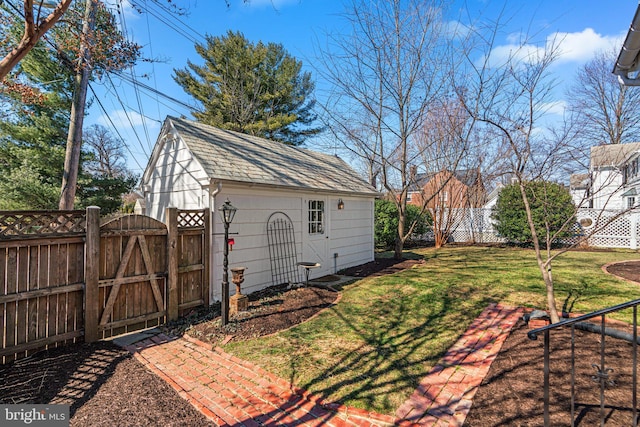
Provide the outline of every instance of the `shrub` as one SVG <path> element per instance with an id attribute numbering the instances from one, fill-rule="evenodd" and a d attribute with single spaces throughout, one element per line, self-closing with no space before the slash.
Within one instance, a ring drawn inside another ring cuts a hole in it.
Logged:
<path id="1" fill-rule="evenodd" d="M 375 200 L 375 227 L 374 234 L 376 247 L 387 249 L 393 247 L 398 234 L 397 231 L 399 219 L 398 208 L 394 202 L 387 200 Z M 418 236 L 427 232 L 430 224 L 428 215 L 424 214 L 420 217 L 420 210 L 417 206 L 411 205 L 407 205 L 407 212 L 405 226 L 408 227 L 417 219 L 418 221 L 410 237 Z"/>
<path id="2" fill-rule="evenodd" d="M 573 236 L 573 227 L 564 225 L 575 213 L 575 206 L 567 188 L 559 184 L 545 181 L 531 181 L 526 184 L 526 192 L 529 202 L 536 232 L 541 243 L 547 240 L 547 224 L 549 228 L 549 233 L 552 237 L 564 226 L 565 230 L 557 235 L 555 239 Z M 532 235 L 528 223 L 524 204 L 518 184 L 510 184 L 501 190 L 491 216 L 496 222 L 496 229 L 499 235 L 515 242 L 527 244 L 532 243 Z"/>

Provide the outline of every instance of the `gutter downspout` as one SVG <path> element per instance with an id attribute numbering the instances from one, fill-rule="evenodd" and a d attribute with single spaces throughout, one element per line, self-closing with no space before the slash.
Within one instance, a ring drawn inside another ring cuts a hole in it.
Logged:
<path id="1" fill-rule="evenodd" d="M 215 276 L 214 262 L 215 234 L 215 219 L 214 215 L 215 211 L 215 199 L 222 189 L 222 184 L 219 180 L 217 183 L 211 178 L 208 188 L 209 196 L 208 205 L 209 203 L 209 219 L 210 223 L 209 225 L 210 231 L 209 254 L 209 298 L 210 304 L 213 304 L 213 287 Z"/>

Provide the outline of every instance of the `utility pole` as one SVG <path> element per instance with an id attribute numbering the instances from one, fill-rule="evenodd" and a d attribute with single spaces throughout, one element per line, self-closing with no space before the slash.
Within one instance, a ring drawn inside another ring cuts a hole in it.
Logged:
<path id="1" fill-rule="evenodd" d="M 78 59 L 79 63 L 75 78 L 75 84 L 74 97 L 72 102 L 71 115 L 67 140 L 64 168 L 59 206 L 59 210 L 72 210 L 74 206 L 82 142 L 82 132 L 88 85 L 91 74 L 91 54 L 90 43 L 95 27 L 96 0 L 86 0 L 80 55 Z"/>

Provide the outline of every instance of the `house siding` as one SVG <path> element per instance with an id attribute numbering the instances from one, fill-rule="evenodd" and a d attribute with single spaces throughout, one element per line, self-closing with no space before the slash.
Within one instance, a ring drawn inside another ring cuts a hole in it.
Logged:
<path id="1" fill-rule="evenodd" d="M 592 191 L 593 209 L 599 209 L 616 210 L 624 208 L 622 194 L 624 190 L 622 183 L 622 175 L 617 168 L 611 167 L 602 167 L 593 173 L 594 178 L 593 181 Z"/>
<path id="2" fill-rule="evenodd" d="M 166 142 L 162 147 L 157 160 L 156 166 L 153 170 L 146 189 L 146 214 L 161 221 L 165 221 L 165 209 L 170 206 L 182 209 L 197 209 L 207 206 L 206 194 L 202 188 L 203 183 L 208 183 L 208 178 L 202 167 L 192 155 L 182 140 L 178 139 Z"/>

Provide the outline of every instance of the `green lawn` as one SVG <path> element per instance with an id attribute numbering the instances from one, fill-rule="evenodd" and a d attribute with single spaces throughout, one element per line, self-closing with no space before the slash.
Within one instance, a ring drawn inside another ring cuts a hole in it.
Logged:
<path id="1" fill-rule="evenodd" d="M 420 380 L 465 330 L 477 315 L 491 302 L 499 302 L 506 305 L 545 308 L 544 287 L 532 250 L 466 247 L 414 250 L 406 256 L 425 258 L 425 264 L 393 275 L 360 280 L 344 287 L 342 301 L 313 320 L 271 337 L 226 345 L 225 350 L 255 363 L 303 388 L 349 405 L 390 414 L 412 393 Z M 570 252 L 561 256 L 553 265 L 559 308 L 566 301 L 573 304 L 573 311 L 588 312 L 640 297 L 640 288 L 602 273 L 601 266 L 608 262 L 640 258 L 640 254 L 629 251 Z M 630 313 L 623 313 L 619 318 L 629 321 Z"/>

